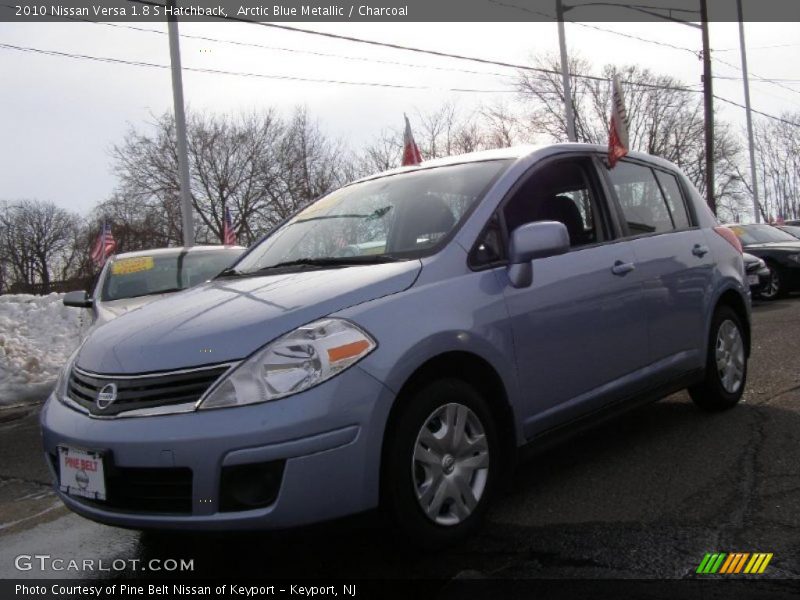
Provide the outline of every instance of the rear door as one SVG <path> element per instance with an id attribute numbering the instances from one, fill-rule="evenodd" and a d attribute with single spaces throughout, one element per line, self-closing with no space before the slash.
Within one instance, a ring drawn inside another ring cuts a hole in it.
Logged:
<path id="1" fill-rule="evenodd" d="M 675 376 L 704 364 L 702 353 L 705 337 L 705 309 L 711 289 L 713 273 L 713 260 L 701 229 L 695 225 L 677 177 L 667 170 L 641 162 L 625 159 L 606 172 L 620 210 L 626 237 L 631 241 L 643 288 L 643 300 L 647 315 L 649 344 L 648 361 L 654 373 L 660 375 L 653 383 Z"/>
<path id="2" fill-rule="evenodd" d="M 564 223 L 570 235 L 572 249 L 565 255 L 533 260 L 533 284 L 520 290 L 505 284 L 505 295 L 512 327 L 521 396 L 525 404 L 524 434 L 529 437 L 606 403 L 646 360 L 647 334 L 640 279 L 631 241 L 618 239 L 595 162 L 590 156 L 572 156 L 552 160 L 534 168 L 504 205 L 501 213 L 508 232 L 525 223 L 540 220 L 556 220 Z M 505 276 L 505 268 L 499 274 Z"/>

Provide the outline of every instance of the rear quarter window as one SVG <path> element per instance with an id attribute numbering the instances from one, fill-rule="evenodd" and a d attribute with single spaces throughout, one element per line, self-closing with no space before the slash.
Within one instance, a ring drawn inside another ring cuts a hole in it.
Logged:
<path id="1" fill-rule="evenodd" d="M 656 177 L 664 194 L 669 211 L 676 229 L 684 229 L 692 226 L 687 210 L 685 202 L 677 179 L 673 174 L 657 170 L 655 170 Z"/>
<path id="2" fill-rule="evenodd" d="M 621 160 L 615 167 L 608 172 L 631 236 L 668 232 L 686 226 L 688 219 L 684 207 L 682 219 L 684 224 L 678 225 L 674 220 L 667 202 L 654 172 L 650 167 Z M 674 202 L 682 204 L 679 187 L 676 192 L 678 197 Z"/>

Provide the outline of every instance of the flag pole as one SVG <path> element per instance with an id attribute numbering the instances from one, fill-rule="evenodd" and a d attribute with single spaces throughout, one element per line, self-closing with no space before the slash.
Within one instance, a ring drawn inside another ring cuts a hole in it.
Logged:
<path id="1" fill-rule="evenodd" d="M 567 50 L 565 38 L 564 17 L 564 10 L 562 0 L 556 0 L 556 5 L 558 28 L 558 32 L 560 51 L 561 69 L 565 106 L 565 115 L 569 142 L 576 142 L 575 118 L 573 109 Z"/>
<path id="2" fill-rule="evenodd" d="M 188 149 L 182 80 L 177 17 L 175 13 L 176 5 L 176 0 L 168 0 L 167 7 L 172 10 L 167 15 L 171 64 L 174 110 L 177 144 L 183 232 L 183 245 L 189 247 L 194 245 L 194 238 L 188 157 Z"/>

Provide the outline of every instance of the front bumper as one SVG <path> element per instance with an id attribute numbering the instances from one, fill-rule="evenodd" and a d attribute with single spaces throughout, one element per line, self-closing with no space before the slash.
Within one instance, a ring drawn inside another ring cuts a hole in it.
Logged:
<path id="1" fill-rule="evenodd" d="M 756 294 L 762 290 L 770 281 L 770 271 L 766 266 L 762 268 L 755 268 L 747 270 L 746 273 L 751 293 Z M 757 277 L 757 282 L 751 282 L 749 279 L 751 275 Z"/>
<path id="2" fill-rule="evenodd" d="M 59 445 L 106 451 L 117 468 L 128 469 L 191 468 L 191 511 L 181 515 L 113 508 L 57 492 L 64 503 L 75 512 L 96 521 L 125 527 L 201 530 L 277 529 L 327 520 L 371 509 L 378 504 L 380 459 L 384 428 L 395 396 L 383 385 L 356 366 L 321 385 L 291 397 L 255 405 L 152 417 L 96 419 L 72 410 L 51 396 L 42 411 L 41 420 L 45 453 L 55 479 L 56 474 L 51 457 L 56 456 Z M 220 509 L 220 484 L 223 467 L 285 460 L 281 483 L 275 501 L 262 509 L 225 512 Z"/>

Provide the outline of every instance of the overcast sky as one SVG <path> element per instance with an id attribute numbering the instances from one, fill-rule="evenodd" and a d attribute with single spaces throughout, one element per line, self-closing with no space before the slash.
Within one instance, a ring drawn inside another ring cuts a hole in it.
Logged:
<path id="1" fill-rule="evenodd" d="M 180 23 L 181 34 L 291 49 L 417 64 L 416 68 L 270 49 L 237 46 L 182 37 L 181 47 L 184 66 L 243 72 L 341 80 L 396 83 L 433 88 L 421 90 L 402 90 L 184 72 L 186 104 L 193 108 L 227 113 L 273 106 L 285 111 L 301 103 L 327 132 L 356 146 L 378 134 L 383 127 L 400 127 L 403 112 L 432 109 L 451 99 L 465 110 L 500 97 L 514 98 L 512 93 L 457 93 L 445 88 L 511 89 L 513 78 L 427 69 L 425 65 L 514 75 L 510 69 L 367 46 L 239 23 Z M 0 199 L 39 198 L 86 214 L 95 203 L 109 197 L 117 182 L 110 170 L 109 148 L 122 140 L 129 127 L 145 128 L 152 115 L 172 109 L 170 70 L 113 64 L 28 53 L 0 48 Z M 401 24 L 315 23 L 302 27 L 516 63 L 528 62 L 533 55 L 558 52 L 557 29 L 555 23 L 423 23 Z M 0 23 L 0 43 L 169 65 L 166 25 L 155 23 L 131 24 L 158 34 L 93 23 Z M 699 85 L 703 64 L 689 52 L 647 43 L 572 23 L 565 24 L 569 51 L 592 60 L 598 69 L 603 63 L 636 64 L 680 78 L 686 85 Z M 746 23 L 750 75 L 800 81 L 800 46 L 797 23 Z M 701 44 L 699 30 L 673 23 L 597 23 L 592 26 L 698 50 Z M 785 88 L 751 79 L 752 107 L 774 114 L 800 110 L 800 84 L 784 82 Z M 739 67 L 738 25 L 734 23 L 711 24 L 711 44 L 715 56 Z M 742 80 L 714 80 L 715 94 L 743 103 Z M 744 110 L 716 103 L 717 115 L 744 127 Z M 741 77 L 738 69 L 714 62 L 715 76 Z"/>

